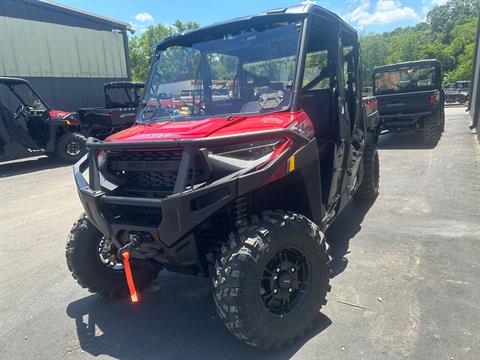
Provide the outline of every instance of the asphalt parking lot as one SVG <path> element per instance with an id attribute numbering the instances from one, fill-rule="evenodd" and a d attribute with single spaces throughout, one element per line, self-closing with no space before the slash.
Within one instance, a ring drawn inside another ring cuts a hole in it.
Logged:
<path id="1" fill-rule="evenodd" d="M 329 301 L 318 316 L 314 330 L 291 347 L 280 351 L 262 352 L 249 347 L 230 335 L 216 314 L 208 280 L 162 272 L 153 286 L 145 293 L 140 304 L 132 305 L 126 300 L 111 302 L 88 293 L 79 287 L 70 276 L 64 260 L 64 250 L 67 233 L 82 210 L 74 187 L 71 166 L 60 166 L 46 157 L 0 165 L 0 315 L 1 325 L 0 348 L 2 359 L 81 359 L 92 357 L 122 359 L 395 359 L 480 359 L 480 148 L 468 128 L 469 120 L 463 107 L 447 108 L 446 130 L 438 146 L 433 149 L 422 148 L 418 137 L 386 135 L 380 139 L 381 194 L 373 204 L 352 203 L 326 234 L 333 247 L 334 273 Z"/>

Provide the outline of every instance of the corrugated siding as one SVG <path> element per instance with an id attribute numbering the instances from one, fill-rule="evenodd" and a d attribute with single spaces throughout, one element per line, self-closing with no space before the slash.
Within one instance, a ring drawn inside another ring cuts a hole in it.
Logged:
<path id="1" fill-rule="evenodd" d="M 69 111 L 77 111 L 79 108 L 90 107 L 104 106 L 105 102 L 103 84 L 112 81 L 124 81 L 128 79 L 124 78 L 51 78 L 39 77 L 33 78 L 25 77 L 48 104 L 51 108 Z"/>
<path id="2" fill-rule="evenodd" d="M 472 77 L 470 98 L 469 102 L 470 110 L 470 115 L 472 119 L 472 125 L 477 128 L 477 138 L 480 143 L 480 17 L 477 22 L 476 47 L 475 46 L 476 54 L 474 54 L 473 70 Z"/>
<path id="3" fill-rule="evenodd" d="M 122 33 L 96 30 L 15 18 L 0 16 L 0 76 L 37 77 L 106 78 L 127 78 L 127 67 Z"/>
<path id="4" fill-rule="evenodd" d="M 126 30 L 125 26 L 119 23 L 104 21 L 100 19 L 77 12 L 73 10 L 62 9 L 54 6 L 48 6 L 48 4 L 34 0 L 0 0 L 0 16 L 3 16 L 45 22 L 92 29 L 109 31 L 113 28 L 121 30 Z"/>

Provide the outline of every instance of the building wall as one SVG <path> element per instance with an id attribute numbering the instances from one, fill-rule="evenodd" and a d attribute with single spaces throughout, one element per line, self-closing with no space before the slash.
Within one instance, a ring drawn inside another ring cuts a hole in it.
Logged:
<path id="1" fill-rule="evenodd" d="M 474 59 L 473 66 L 474 66 L 472 80 L 472 88 L 469 101 L 470 115 L 472 119 L 472 124 L 477 130 L 477 138 L 480 143 L 480 16 L 477 23 L 476 49 L 476 58 Z"/>
<path id="2" fill-rule="evenodd" d="M 0 76 L 29 77 L 44 77 L 93 78 L 127 78 L 127 69 L 122 34 L 117 32 L 96 30 L 15 18 L 0 16 L 0 33 L 3 39 L 0 43 Z"/>
<path id="3" fill-rule="evenodd" d="M 52 108 L 74 111 L 82 107 L 102 106 L 104 102 L 103 83 L 113 81 L 124 81 L 130 79 L 127 38 L 125 32 L 125 27 L 100 20 L 96 21 L 90 16 L 50 6 L 41 2 L 29 0 L 0 0 L 0 76 L 20 77 L 30 81 L 37 91 Z"/>

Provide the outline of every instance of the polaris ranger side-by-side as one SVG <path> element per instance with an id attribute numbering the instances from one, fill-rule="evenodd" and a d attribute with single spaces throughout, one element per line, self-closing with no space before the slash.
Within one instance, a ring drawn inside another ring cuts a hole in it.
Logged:
<path id="1" fill-rule="evenodd" d="M 18 159 L 38 155 L 44 155 L 55 156 L 63 161 L 73 163 L 79 160 L 85 153 L 85 137 L 80 134 L 75 120 L 70 113 L 58 110 L 52 110 L 26 80 L 18 78 L 0 77 L 0 161 Z"/>
<path id="2" fill-rule="evenodd" d="M 66 252 L 67 264 L 77 282 L 91 291 L 108 297 L 131 296 L 132 301 L 139 301 L 138 292 L 156 278 L 160 268 L 212 278 L 214 298 L 219 315 L 231 332 L 250 345 L 264 349 L 288 345 L 310 328 L 329 291 L 329 254 L 324 232 L 352 198 L 371 200 L 377 196 L 379 183 L 379 160 L 372 134 L 378 123 L 375 98 L 362 101 L 362 85 L 357 32 L 336 15 L 318 6 L 308 5 L 275 10 L 168 37 L 158 44 L 135 126 L 100 141 L 92 138 L 87 140 L 88 155 L 75 165 L 74 173 L 79 195 L 86 213 L 74 225 L 69 236 Z M 191 104 L 186 114 L 173 115 L 160 100 L 171 84 L 194 82 Z M 212 83 L 223 81 L 226 88 L 222 97 L 212 95 Z"/>
<path id="3" fill-rule="evenodd" d="M 445 117 L 444 110 L 444 93 L 441 83 L 442 79 L 440 62 L 434 59 L 391 64 L 374 68 L 374 94 L 378 101 L 378 108 L 380 115 L 380 123 L 379 132 L 385 130 L 397 132 L 419 132 L 423 134 L 424 145 L 435 146 L 443 133 Z"/>
<path id="4" fill-rule="evenodd" d="M 143 93 L 144 83 L 121 81 L 123 82 L 112 82 L 104 84 L 105 107 L 87 108 L 82 108 L 77 111 L 78 122 L 83 134 L 102 140 L 114 133 L 126 129 L 134 124 L 136 111 L 139 105 Z"/>

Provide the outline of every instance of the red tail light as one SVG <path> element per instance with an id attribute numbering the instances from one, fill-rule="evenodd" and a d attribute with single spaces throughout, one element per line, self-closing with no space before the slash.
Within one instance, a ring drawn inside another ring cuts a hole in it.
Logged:
<path id="1" fill-rule="evenodd" d="M 429 100 L 430 105 L 435 105 L 439 100 L 439 93 L 437 92 L 434 94 L 430 95 Z"/>

